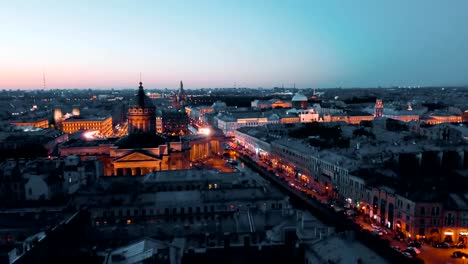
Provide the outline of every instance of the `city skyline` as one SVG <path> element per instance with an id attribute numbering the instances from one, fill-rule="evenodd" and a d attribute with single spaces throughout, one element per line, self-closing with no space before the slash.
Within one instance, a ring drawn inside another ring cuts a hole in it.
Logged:
<path id="1" fill-rule="evenodd" d="M 177 88 L 180 79 L 187 83 L 187 88 L 234 87 L 270 87 L 279 86 L 304 88 L 319 87 L 455 86 L 468 84 L 468 50 L 464 44 L 468 39 L 468 33 L 464 28 L 464 10 L 468 10 L 468 3 L 464 1 L 452 1 L 448 4 L 441 1 L 390 1 L 383 3 L 364 1 L 357 5 L 335 1 L 324 3 L 313 1 L 280 2 L 276 1 L 196 1 L 159 2 L 141 1 L 135 3 L 102 1 L 98 3 L 83 0 L 75 3 L 49 1 L 17 1 L 0 4 L 0 29 L 5 39 L 0 45 L 0 89 L 35 89 L 43 87 L 43 75 L 46 74 L 46 88 L 134 88 L 142 71 L 144 86 L 151 88 Z"/>

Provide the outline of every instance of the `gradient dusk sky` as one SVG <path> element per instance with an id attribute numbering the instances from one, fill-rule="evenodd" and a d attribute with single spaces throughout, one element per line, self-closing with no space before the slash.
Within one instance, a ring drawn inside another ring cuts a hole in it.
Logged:
<path id="1" fill-rule="evenodd" d="M 292 0 L 274 1 L 248 0 L 188 1 L 166 0 L 139 1 L 99 0 L 80 1 L 54 0 L 0 0 L 0 89 L 42 88 L 42 72 L 46 72 L 47 88 L 135 88 L 141 71 L 146 88 L 175 88 L 182 79 L 187 88 L 240 86 L 255 87 L 292 86 L 293 82 L 298 87 L 351 87 L 451 85 L 468 85 L 468 0 Z"/>

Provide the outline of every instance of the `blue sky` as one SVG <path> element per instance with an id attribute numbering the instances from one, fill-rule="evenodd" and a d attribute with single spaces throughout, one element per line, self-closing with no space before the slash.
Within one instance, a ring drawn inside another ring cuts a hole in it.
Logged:
<path id="1" fill-rule="evenodd" d="M 105 1 L 0 0 L 0 88 L 42 88 L 42 74 L 46 73 L 47 87 L 52 88 L 120 88 L 136 86 L 141 71 L 146 87 L 164 87 L 175 88 L 182 79 L 187 88 L 208 87 L 232 87 L 236 82 L 238 86 L 256 87 L 291 86 L 295 83 L 297 87 L 368 87 L 402 85 L 418 86 L 433 85 L 468 85 L 468 0 L 437 1 L 425 0 L 381 0 L 273 1 L 248 0 L 190 1 Z"/>

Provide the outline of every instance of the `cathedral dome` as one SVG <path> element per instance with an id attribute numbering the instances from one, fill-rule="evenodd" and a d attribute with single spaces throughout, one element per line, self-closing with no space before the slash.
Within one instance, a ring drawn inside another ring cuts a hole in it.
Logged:
<path id="1" fill-rule="evenodd" d="M 308 101 L 307 97 L 304 95 L 300 93 L 296 93 L 293 97 L 292 100 L 293 102 L 304 101 Z"/>
<path id="2" fill-rule="evenodd" d="M 141 81 L 136 97 L 130 104 L 127 115 L 128 119 L 128 134 L 132 134 L 137 133 L 137 134 L 146 133 L 156 133 L 156 108 L 149 97 L 145 95 L 143 88 Z"/>

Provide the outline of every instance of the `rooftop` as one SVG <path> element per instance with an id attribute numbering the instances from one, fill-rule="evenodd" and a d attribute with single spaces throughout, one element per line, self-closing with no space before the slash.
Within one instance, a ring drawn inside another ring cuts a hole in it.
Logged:
<path id="1" fill-rule="evenodd" d="M 159 135 L 150 133 L 143 133 L 141 134 L 130 134 L 126 136 L 121 138 L 115 142 L 115 144 L 118 148 L 123 149 L 149 148 L 154 148 L 167 144 L 167 140 L 163 137 Z"/>

